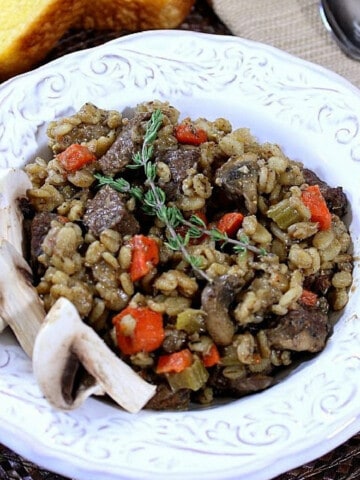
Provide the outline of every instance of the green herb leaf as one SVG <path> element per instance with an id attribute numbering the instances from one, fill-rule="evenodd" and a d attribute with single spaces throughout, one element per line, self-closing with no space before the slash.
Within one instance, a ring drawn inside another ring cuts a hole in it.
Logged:
<path id="1" fill-rule="evenodd" d="M 195 225 L 199 226 L 203 228 L 206 228 L 206 224 L 205 223 L 201 218 L 196 215 L 191 215 L 190 220 L 191 223 Z"/>

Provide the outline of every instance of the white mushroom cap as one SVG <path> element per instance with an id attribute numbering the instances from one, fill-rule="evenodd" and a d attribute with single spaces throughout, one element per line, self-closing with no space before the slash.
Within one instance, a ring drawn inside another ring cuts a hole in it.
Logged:
<path id="1" fill-rule="evenodd" d="M 10 168 L 8 169 L 0 169 L 0 236 L 11 243 L 18 252 L 22 254 L 23 232 L 23 216 L 18 204 L 18 199 L 26 196 L 26 192 L 32 186 L 30 180 L 25 172 L 19 169 Z M 4 318 L 0 318 L 0 333 L 6 328 L 7 324 Z"/>
<path id="2" fill-rule="evenodd" d="M 86 325 L 81 319 L 74 305 L 68 299 L 60 298 L 49 311 L 35 341 L 33 356 L 33 370 L 41 390 L 47 399 L 55 408 L 69 410 L 77 407 L 89 396 L 94 394 L 99 395 L 106 393 L 118 404 L 128 411 L 134 413 L 139 411 L 155 393 L 157 387 L 146 382 L 138 375 L 111 350 L 92 328 Z M 92 381 L 82 384 L 78 389 L 75 383 L 76 373 L 82 364 Z"/>
<path id="3" fill-rule="evenodd" d="M 22 256 L 15 248 L 12 244 L 5 240 L 0 240 L 0 316 L 10 327 L 14 333 L 24 351 L 31 357 L 36 336 L 42 322 L 45 317 L 45 310 L 35 288 L 32 284 L 32 273 L 30 267 Z"/>
<path id="4" fill-rule="evenodd" d="M 18 200 L 21 198 L 25 197 L 28 189 L 32 188 L 30 180 L 25 172 L 19 169 L 0 169 L 0 236 L 11 243 L 19 253 L 23 254 L 23 215 L 19 207 Z"/>

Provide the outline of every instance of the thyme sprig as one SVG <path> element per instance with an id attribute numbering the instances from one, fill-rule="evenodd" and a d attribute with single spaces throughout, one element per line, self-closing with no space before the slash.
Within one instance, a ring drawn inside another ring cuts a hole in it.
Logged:
<path id="1" fill-rule="evenodd" d="M 162 124 L 163 116 L 161 110 L 155 110 L 147 124 L 141 150 L 133 156 L 133 163 L 128 165 L 128 169 L 143 169 L 146 179 L 145 185 L 147 189 L 137 186 L 133 186 L 124 178 L 115 179 L 99 174 L 94 175 L 101 186 L 108 185 L 116 190 L 130 195 L 143 204 L 142 208 L 146 214 L 155 216 L 166 226 L 169 236 L 166 244 L 168 248 L 174 251 L 180 251 L 183 257 L 197 273 L 209 282 L 213 281 L 201 268 L 202 258 L 190 254 L 187 247 L 191 239 L 198 238 L 205 234 L 209 236 L 214 242 L 222 242 L 222 247 L 232 243 L 234 252 L 241 253 L 248 250 L 261 255 L 265 255 L 266 251 L 250 245 L 248 237 L 244 235 L 240 240 L 229 238 L 226 234 L 215 228 L 208 229 L 202 219 L 193 214 L 189 219 L 185 219 L 182 213 L 177 207 L 166 205 L 166 194 L 156 183 L 156 165 L 151 161 L 154 149 L 154 142 L 157 138 L 157 134 Z M 184 237 L 175 231 L 180 224 L 189 227 Z"/>
<path id="2" fill-rule="evenodd" d="M 185 218 L 182 223 L 190 228 L 189 230 L 191 238 L 199 238 L 203 235 L 207 235 L 215 242 L 221 242 L 221 246 L 222 250 L 227 244 L 232 244 L 235 253 L 242 253 L 247 250 L 262 256 L 267 255 L 267 251 L 265 249 L 256 247 L 250 244 L 248 236 L 245 234 L 241 235 L 240 239 L 232 239 L 225 233 L 216 228 L 208 229 L 204 221 L 200 218 L 195 215 L 192 215 L 189 222 Z"/>

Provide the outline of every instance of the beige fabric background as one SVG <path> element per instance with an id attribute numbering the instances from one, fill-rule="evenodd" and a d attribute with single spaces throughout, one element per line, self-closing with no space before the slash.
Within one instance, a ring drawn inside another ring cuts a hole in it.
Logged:
<path id="1" fill-rule="evenodd" d="M 319 12 L 319 0 L 209 0 L 215 12 L 233 33 L 244 38 L 261 42 L 274 46 L 303 59 L 319 64 L 341 75 L 360 88 L 360 62 L 351 59 L 344 55 L 323 25 Z"/>

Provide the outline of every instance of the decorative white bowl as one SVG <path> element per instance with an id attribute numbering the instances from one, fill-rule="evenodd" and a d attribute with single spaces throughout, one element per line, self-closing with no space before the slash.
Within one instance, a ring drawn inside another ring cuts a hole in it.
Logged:
<path id="1" fill-rule="evenodd" d="M 221 116 L 229 118 L 234 127 L 248 126 L 259 140 L 279 143 L 290 157 L 301 161 L 333 186 L 343 186 L 353 209 L 349 218 L 355 253 L 354 283 L 348 305 L 342 314 L 324 351 L 312 360 L 304 363 L 279 384 L 266 391 L 222 406 L 179 413 L 143 411 L 135 416 L 97 399 L 90 399 L 77 411 L 59 412 L 51 408 L 42 396 L 32 374 L 31 364 L 8 330 L 0 336 L 0 441 L 31 460 L 60 474 L 82 480 L 157 479 L 228 479 L 265 480 L 320 456 L 345 441 L 360 429 L 360 303 L 359 296 L 360 118 L 360 91 L 335 74 L 269 47 L 237 38 L 176 31 L 155 31 L 123 37 L 96 48 L 63 57 L 43 67 L 8 81 L 0 87 L 0 167 L 21 166 L 46 150 L 45 126 L 52 119 L 73 113 L 88 101 L 102 108 L 123 109 L 143 101 L 154 99 L 167 100 L 181 111 L 184 116 L 215 118 Z"/>

